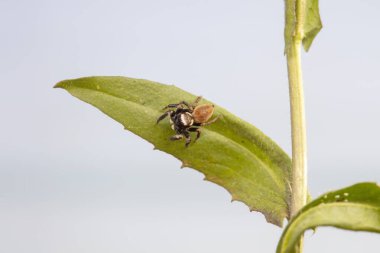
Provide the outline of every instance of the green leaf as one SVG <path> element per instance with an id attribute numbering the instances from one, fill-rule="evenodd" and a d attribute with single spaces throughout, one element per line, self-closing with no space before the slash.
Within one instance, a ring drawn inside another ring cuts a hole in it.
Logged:
<path id="1" fill-rule="evenodd" d="M 293 252 L 295 244 L 304 231 L 308 229 L 314 229 L 318 226 L 331 226 L 343 229 L 357 231 L 367 231 L 380 233 L 380 186 L 374 183 L 359 183 L 352 186 L 324 194 L 304 207 L 290 222 L 284 231 L 277 248 L 277 253 Z"/>
<path id="2" fill-rule="evenodd" d="M 227 189 L 232 196 L 232 200 L 240 201 L 248 205 L 251 211 L 258 211 L 264 214 L 268 222 L 281 226 L 284 218 L 288 217 L 289 181 L 291 162 L 288 156 L 270 139 L 252 125 L 240 119 L 219 106 L 215 106 L 214 115 L 221 115 L 221 118 L 211 125 L 203 127 L 202 135 L 196 143 L 192 143 L 186 149 L 183 141 L 170 141 L 169 137 L 174 134 L 167 119 L 156 125 L 157 118 L 163 114 L 162 108 L 166 105 L 184 100 L 191 102 L 197 97 L 172 85 L 165 85 L 145 80 L 122 77 L 90 77 L 59 82 L 55 87 L 63 88 L 76 97 L 96 107 L 109 116 L 120 123 L 128 130 L 152 143 L 156 148 L 172 155 L 182 161 L 182 167 L 191 167 L 205 174 L 205 180 L 211 181 Z M 200 103 L 209 103 L 203 99 Z"/>
<path id="3" fill-rule="evenodd" d="M 306 1 L 306 19 L 304 25 L 304 36 L 302 41 L 305 51 L 309 50 L 314 39 L 322 28 L 322 24 L 319 12 L 319 1 L 317 0 L 308 0 L 310 1 Z"/>
<path id="4" fill-rule="evenodd" d="M 301 39 L 305 51 L 309 50 L 314 39 L 322 28 L 322 24 L 319 12 L 319 0 L 285 0 L 285 14 L 286 18 L 285 33 L 285 52 L 287 53 L 294 39 Z M 297 22 L 301 22 L 300 26 L 300 30 L 301 34 L 297 34 Z"/>

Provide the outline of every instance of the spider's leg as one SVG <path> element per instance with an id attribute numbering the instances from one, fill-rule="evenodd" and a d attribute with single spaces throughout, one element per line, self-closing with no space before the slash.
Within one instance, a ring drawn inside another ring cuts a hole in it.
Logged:
<path id="1" fill-rule="evenodd" d="M 171 142 L 172 141 L 179 140 L 183 138 L 183 135 L 181 134 L 177 134 L 170 137 Z"/>
<path id="2" fill-rule="evenodd" d="M 189 132 L 185 130 L 184 132 L 183 130 L 183 134 L 186 138 L 186 140 L 185 147 L 189 147 L 188 146 L 191 142 L 191 138 Z"/>
<path id="3" fill-rule="evenodd" d="M 192 104 L 191 107 L 194 108 L 195 108 L 202 98 L 202 96 L 198 96 Z"/>
<path id="4" fill-rule="evenodd" d="M 176 104 L 170 104 L 166 106 L 161 110 L 164 110 L 170 108 L 179 108 L 183 106 L 184 105 L 189 108 L 190 108 L 190 106 L 186 101 L 182 101 Z"/>
<path id="5" fill-rule="evenodd" d="M 170 115 L 175 111 L 172 110 L 170 110 L 168 111 L 163 114 L 157 119 L 156 124 L 157 124 L 162 120 L 168 116 L 172 116 Z"/>
<path id="6" fill-rule="evenodd" d="M 196 142 L 198 140 L 201 134 L 201 129 L 200 129 L 196 127 L 191 127 L 187 130 L 190 132 L 197 132 L 196 139 L 193 141 Z"/>
<path id="7" fill-rule="evenodd" d="M 211 120 L 207 122 L 199 124 L 201 125 L 199 126 L 206 126 L 211 124 L 218 120 L 220 117 L 221 119 L 221 115 L 218 115 L 218 116 Z"/>

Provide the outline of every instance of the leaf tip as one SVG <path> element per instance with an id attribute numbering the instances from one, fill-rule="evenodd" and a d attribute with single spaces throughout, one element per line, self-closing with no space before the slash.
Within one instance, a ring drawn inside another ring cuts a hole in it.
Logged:
<path id="1" fill-rule="evenodd" d="M 55 88 L 62 88 L 63 86 L 62 81 L 57 83 L 52 87 Z"/>
<path id="2" fill-rule="evenodd" d="M 308 36 L 307 36 L 302 40 L 302 44 L 305 51 L 308 53 L 314 40 L 317 35 L 321 30 L 323 26 L 322 27 L 322 23 L 320 23 L 320 25 L 315 27 L 312 31 L 309 32 Z"/>
<path id="3" fill-rule="evenodd" d="M 64 80 L 62 81 L 61 81 L 57 83 L 52 87 L 54 88 L 61 88 L 66 89 L 69 85 L 69 80 Z"/>

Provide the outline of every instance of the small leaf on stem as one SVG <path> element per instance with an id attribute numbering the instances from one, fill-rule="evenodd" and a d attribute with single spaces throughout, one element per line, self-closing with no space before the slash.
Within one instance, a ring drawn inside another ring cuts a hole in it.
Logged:
<path id="1" fill-rule="evenodd" d="M 301 39 L 305 51 L 310 51 L 309 50 L 314 39 L 322 28 L 322 24 L 319 12 L 319 0 L 285 0 L 286 25 L 285 26 L 285 53 L 287 53 L 294 39 Z M 299 10 L 299 8 L 303 8 L 303 10 Z"/>

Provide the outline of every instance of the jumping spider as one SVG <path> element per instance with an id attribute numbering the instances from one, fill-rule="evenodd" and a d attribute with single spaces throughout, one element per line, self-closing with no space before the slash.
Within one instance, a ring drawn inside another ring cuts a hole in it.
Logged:
<path id="1" fill-rule="evenodd" d="M 157 124 L 162 120 L 168 116 L 170 116 L 170 120 L 171 128 L 177 133 L 170 138 L 171 141 L 179 140 L 185 137 L 186 141 L 185 145 L 187 148 L 191 141 L 190 132 L 197 132 L 196 138 L 194 142 L 200 137 L 201 133 L 200 127 L 212 124 L 219 118 L 219 116 L 209 121 L 208 120 L 212 117 L 214 110 L 214 105 L 208 104 L 198 105 L 199 101 L 203 98 L 200 96 L 191 104 L 185 101 L 182 101 L 176 104 L 170 104 L 163 108 L 162 110 L 169 109 L 157 119 Z"/>

